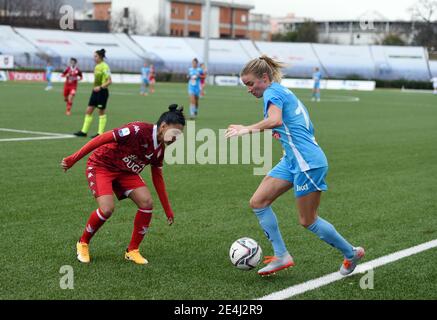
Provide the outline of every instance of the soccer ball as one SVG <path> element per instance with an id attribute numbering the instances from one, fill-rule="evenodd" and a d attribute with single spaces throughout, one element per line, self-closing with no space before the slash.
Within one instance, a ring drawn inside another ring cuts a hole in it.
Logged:
<path id="1" fill-rule="evenodd" d="M 239 269 L 244 270 L 249 270 L 255 268 L 259 263 L 261 259 L 262 253 L 261 248 L 256 241 L 248 237 L 244 237 L 237 240 L 232 244 L 229 253 L 230 259 L 233 265 Z"/>

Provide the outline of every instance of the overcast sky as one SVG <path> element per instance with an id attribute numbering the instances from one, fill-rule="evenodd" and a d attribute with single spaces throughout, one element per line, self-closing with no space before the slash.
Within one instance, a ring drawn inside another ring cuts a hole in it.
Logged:
<path id="1" fill-rule="evenodd" d="M 331 19 L 335 20 L 348 19 L 355 19 L 368 11 L 376 11 L 389 20 L 400 19 L 407 20 L 412 16 L 406 10 L 419 0 L 250 0 L 255 6 L 254 13 L 265 13 L 274 16 L 285 16 L 285 13 L 293 13 L 299 17 L 307 17 L 316 20 L 322 20 Z"/>

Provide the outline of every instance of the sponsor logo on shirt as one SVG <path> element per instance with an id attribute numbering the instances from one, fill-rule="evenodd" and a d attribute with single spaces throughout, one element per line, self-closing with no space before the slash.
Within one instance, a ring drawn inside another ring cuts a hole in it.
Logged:
<path id="1" fill-rule="evenodd" d="M 119 129 L 118 132 L 119 136 L 121 137 L 128 136 L 130 133 L 130 129 L 128 128 L 121 128 L 123 129 Z"/>
<path id="2" fill-rule="evenodd" d="M 133 155 L 130 156 L 125 157 L 122 159 L 125 164 L 126 164 L 127 168 L 131 169 L 134 173 L 138 173 L 137 174 L 141 172 L 145 166 L 145 164 L 143 163 L 139 164 L 134 161 L 137 157 Z"/>

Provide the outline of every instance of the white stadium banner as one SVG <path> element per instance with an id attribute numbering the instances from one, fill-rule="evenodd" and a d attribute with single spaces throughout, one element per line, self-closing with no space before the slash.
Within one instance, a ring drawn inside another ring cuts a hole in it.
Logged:
<path id="1" fill-rule="evenodd" d="M 376 85 L 375 81 L 366 81 L 344 80 L 321 80 L 321 89 L 336 90 L 350 90 L 367 91 L 371 91 L 375 90 Z M 312 79 L 291 79 L 287 78 L 282 80 L 281 84 L 288 88 L 293 88 L 312 89 L 314 82 Z"/>
<path id="2" fill-rule="evenodd" d="M 6 72 L 4 71 L 0 71 L 0 82 L 4 82 L 8 80 L 8 76 Z"/>
<path id="3" fill-rule="evenodd" d="M 214 84 L 221 86 L 237 86 L 240 84 L 239 77 L 235 76 L 215 76 L 214 79 Z"/>
<path id="4" fill-rule="evenodd" d="M 129 74 L 111 73 L 111 78 L 113 83 L 141 84 L 141 75 L 139 74 Z M 78 83 L 93 83 L 94 81 L 94 73 L 84 72 L 83 75 L 83 79 Z M 61 73 L 57 72 L 53 72 L 52 78 L 52 82 L 65 82 L 65 77 L 61 77 Z"/>
<path id="5" fill-rule="evenodd" d="M 0 69 L 13 69 L 14 67 L 14 57 L 11 55 L 0 55 Z"/>

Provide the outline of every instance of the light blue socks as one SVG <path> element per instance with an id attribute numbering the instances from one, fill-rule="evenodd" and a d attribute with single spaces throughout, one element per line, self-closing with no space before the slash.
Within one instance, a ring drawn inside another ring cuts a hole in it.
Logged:
<path id="1" fill-rule="evenodd" d="M 316 234 L 319 238 L 342 252 L 345 257 L 349 259 L 353 258 L 354 254 L 353 248 L 351 244 L 344 239 L 336 230 L 334 226 L 327 221 L 319 217 L 318 217 L 312 225 L 308 226 L 307 229 Z"/>
<path id="2" fill-rule="evenodd" d="M 258 219 L 259 223 L 263 229 L 267 237 L 272 244 L 274 251 L 274 255 L 278 257 L 284 255 L 287 251 L 286 247 L 281 235 L 278 225 L 277 219 L 275 214 L 270 206 L 258 209 L 252 209 L 256 215 Z"/>

